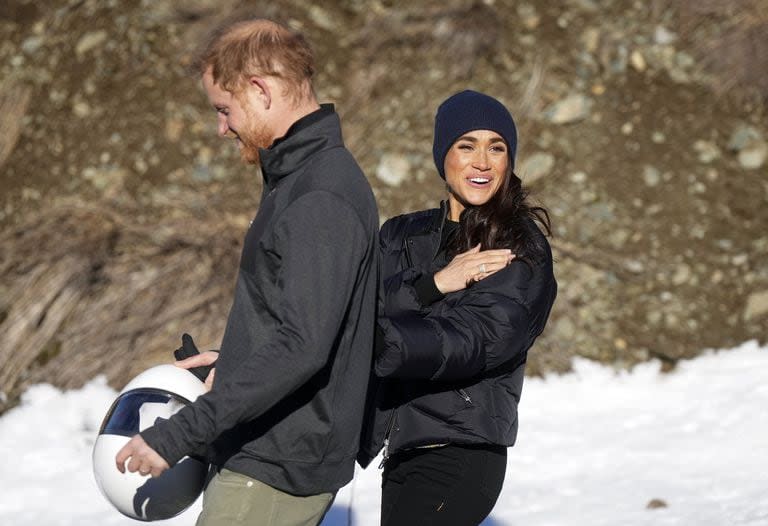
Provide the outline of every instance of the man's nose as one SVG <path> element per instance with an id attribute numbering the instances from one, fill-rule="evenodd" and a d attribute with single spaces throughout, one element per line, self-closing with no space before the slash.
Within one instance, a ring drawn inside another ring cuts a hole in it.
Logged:
<path id="1" fill-rule="evenodd" d="M 226 116 L 222 114 L 219 114 L 217 122 L 217 131 L 219 136 L 224 137 L 226 136 L 229 130 L 229 125 L 228 125 Z"/>

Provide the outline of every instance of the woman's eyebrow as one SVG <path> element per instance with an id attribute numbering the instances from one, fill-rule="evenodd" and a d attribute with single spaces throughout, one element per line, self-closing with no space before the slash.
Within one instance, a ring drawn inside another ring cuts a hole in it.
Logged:
<path id="1" fill-rule="evenodd" d="M 472 136 L 466 135 L 462 136 L 455 140 L 457 141 L 463 140 L 475 143 L 478 142 L 478 139 Z M 499 137 L 497 137 L 490 139 L 489 143 L 504 142 L 503 138 Z"/>

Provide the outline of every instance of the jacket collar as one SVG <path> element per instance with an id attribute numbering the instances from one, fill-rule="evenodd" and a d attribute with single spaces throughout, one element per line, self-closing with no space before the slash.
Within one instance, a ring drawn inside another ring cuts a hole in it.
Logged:
<path id="1" fill-rule="evenodd" d="M 277 139 L 268 149 L 260 149 L 260 164 L 266 187 L 273 189 L 281 179 L 302 167 L 312 156 L 321 151 L 336 147 L 343 146 L 340 121 L 333 104 L 322 104 L 320 108 L 295 122 L 290 128 L 284 137 Z"/>
<path id="2" fill-rule="evenodd" d="M 447 201 L 441 201 L 440 208 L 431 210 L 427 221 L 425 221 L 424 228 L 415 230 L 411 235 L 407 236 L 406 247 L 407 253 L 412 264 L 419 262 L 432 262 L 436 256 L 439 250 L 442 232 L 444 226 L 448 211 Z"/>
<path id="3" fill-rule="evenodd" d="M 421 220 L 412 229 L 410 235 L 424 235 L 432 233 L 441 232 L 446 220 L 448 212 L 448 200 L 440 201 L 440 207 L 428 210 Z"/>

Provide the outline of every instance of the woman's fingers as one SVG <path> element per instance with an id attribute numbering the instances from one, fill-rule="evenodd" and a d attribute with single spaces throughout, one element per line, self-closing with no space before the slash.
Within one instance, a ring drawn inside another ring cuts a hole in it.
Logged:
<path id="1" fill-rule="evenodd" d="M 484 251 L 477 254 L 470 260 L 468 258 L 467 262 L 470 266 L 469 271 L 471 274 L 471 279 L 475 281 L 479 281 L 493 274 L 506 267 L 516 256 L 509 250 L 503 249 L 501 250 L 494 250 Z"/>
<path id="2" fill-rule="evenodd" d="M 501 270 L 507 266 L 509 262 L 504 262 L 502 263 L 491 263 L 483 266 L 482 271 L 475 274 L 472 277 L 476 282 L 487 277 Z"/>
<path id="3" fill-rule="evenodd" d="M 480 250 L 480 244 L 458 255 L 443 269 L 435 274 L 433 278 L 437 288 L 444 294 L 463 289 L 472 282 L 488 276 L 507 266 L 515 258 L 510 249 Z"/>
<path id="4" fill-rule="evenodd" d="M 467 258 L 463 261 L 470 271 L 474 271 L 480 273 L 486 272 L 489 265 L 499 265 L 506 266 L 510 261 L 513 256 L 510 250 L 494 250 L 490 251 L 484 251 Z"/>

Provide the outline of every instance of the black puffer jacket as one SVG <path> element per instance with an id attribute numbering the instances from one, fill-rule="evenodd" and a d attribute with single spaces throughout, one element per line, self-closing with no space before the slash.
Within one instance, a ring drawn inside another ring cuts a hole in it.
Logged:
<path id="1" fill-rule="evenodd" d="M 545 326 L 556 295 L 550 247 L 534 222 L 529 223 L 529 234 L 540 252 L 540 257 L 514 261 L 506 268 L 464 290 L 451 293 L 430 305 L 422 305 L 414 285 L 420 276 L 432 274 L 445 265 L 436 259 L 447 209 L 444 203 L 441 208 L 396 217 L 383 224 L 380 235 L 383 284 L 380 301 L 379 325 L 383 344 L 379 345 L 374 369 L 379 383 L 372 388 L 367 420 L 359 461 L 366 466 L 387 442 L 385 454 L 425 445 L 449 443 L 514 445 L 517 431 L 517 408 L 522 388 L 527 352 Z"/>

